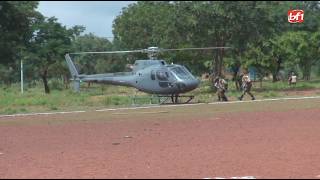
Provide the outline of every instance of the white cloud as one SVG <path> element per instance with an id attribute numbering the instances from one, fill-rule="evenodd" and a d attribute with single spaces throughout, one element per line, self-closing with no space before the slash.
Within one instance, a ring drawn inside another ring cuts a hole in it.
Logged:
<path id="1" fill-rule="evenodd" d="M 68 27 L 71 27 L 75 25 L 82 25 L 86 27 L 86 33 L 92 32 L 94 34 L 98 36 L 105 37 L 112 37 L 112 24 L 115 17 L 119 15 L 123 7 L 127 7 L 130 3 L 134 3 L 137 1 L 40 1 L 38 8 L 38 11 L 47 17 L 55 16 L 59 22 Z"/>

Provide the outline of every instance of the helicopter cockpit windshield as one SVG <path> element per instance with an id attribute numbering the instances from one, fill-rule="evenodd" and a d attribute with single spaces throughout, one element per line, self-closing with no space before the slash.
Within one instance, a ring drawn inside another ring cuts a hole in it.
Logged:
<path id="1" fill-rule="evenodd" d="M 188 79 L 192 78 L 192 75 L 191 77 L 189 73 L 185 68 L 177 66 L 175 67 L 170 68 L 172 71 L 178 78 L 183 79 Z"/>

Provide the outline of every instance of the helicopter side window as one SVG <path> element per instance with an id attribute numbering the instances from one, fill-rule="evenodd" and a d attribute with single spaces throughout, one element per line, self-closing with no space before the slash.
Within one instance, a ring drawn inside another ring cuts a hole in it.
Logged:
<path id="1" fill-rule="evenodd" d="M 157 71 L 156 75 L 157 75 L 158 80 L 163 81 L 167 81 L 168 79 L 168 78 L 165 73 L 161 71 Z"/>
<path id="2" fill-rule="evenodd" d="M 156 77 L 155 72 L 153 69 L 151 72 L 151 79 L 154 80 L 155 80 L 155 75 Z"/>
<path id="3" fill-rule="evenodd" d="M 167 82 L 159 82 L 159 86 L 163 88 L 165 88 L 169 87 L 169 83 Z"/>

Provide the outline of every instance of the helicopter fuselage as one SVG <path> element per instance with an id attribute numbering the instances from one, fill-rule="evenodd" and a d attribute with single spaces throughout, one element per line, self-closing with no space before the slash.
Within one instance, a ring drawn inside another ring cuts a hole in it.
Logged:
<path id="1" fill-rule="evenodd" d="M 131 72 L 123 72 L 102 74 L 88 75 L 78 75 L 79 80 L 86 82 L 92 82 L 109 84 L 134 87 L 139 90 L 147 93 L 156 94 L 176 94 L 185 93 L 193 90 L 199 86 L 200 81 L 191 74 L 188 69 L 181 65 L 175 64 L 168 64 L 163 60 L 137 60 L 134 65 Z"/>

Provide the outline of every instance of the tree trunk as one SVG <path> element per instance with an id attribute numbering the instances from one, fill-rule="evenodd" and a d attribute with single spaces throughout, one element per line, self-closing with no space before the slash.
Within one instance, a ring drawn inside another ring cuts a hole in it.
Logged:
<path id="1" fill-rule="evenodd" d="M 217 77 L 221 76 L 222 75 L 223 61 L 224 50 L 222 49 L 220 49 L 215 52 L 215 56 L 213 60 L 214 67 L 213 70 L 214 74 L 214 78 Z M 219 42 L 218 45 L 219 47 Z"/>
<path id="2" fill-rule="evenodd" d="M 303 69 L 303 79 L 307 81 L 311 80 L 310 79 L 311 71 L 311 65 L 307 64 L 309 63 L 307 62 Z"/>
<path id="3" fill-rule="evenodd" d="M 45 92 L 47 94 L 51 93 L 50 92 L 50 90 L 48 84 L 47 77 L 48 71 L 49 70 L 45 69 L 42 74 L 41 76 L 44 84 Z"/>
<path id="4" fill-rule="evenodd" d="M 244 51 L 241 49 L 240 48 L 238 52 L 237 50 L 238 57 L 241 57 L 235 61 L 237 61 L 234 68 L 233 69 L 233 74 L 232 76 L 234 77 L 232 77 L 235 83 L 236 89 L 237 90 L 239 91 L 240 89 L 241 91 L 242 81 L 240 77 L 240 73 L 239 75 L 241 65 L 242 57 Z"/>
<path id="5" fill-rule="evenodd" d="M 224 71 L 224 65 L 223 61 L 224 53 L 224 49 L 220 49 L 219 53 L 220 51 L 220 57 L 219 55 L 220 62 L 219 60 L 220 64 L 220 68 L 219 66 L 220 70 L 220 77 L 222 75 L 222 71 Z M 224 46 L 224 43 L 222 43 L 221 46 Z"/>
<path id="6" fill-rule="evenodd" d="M 274 82 L 278 81 L 277 74 L 276 73 L 272 73 L 273 80 L 271 81 Z"/>
<path id="7" fill-rule="evenodd" d="M 215 51 L 213 62 L 213 80 L 217 77 L 221 77 L 222 73 L 223 63 L 224 49 L 219 49 Z M 223 36 L 216 34 L 216 37 L 217 41 L 215 43 L 217 47 L 221 46 L 222 47 L 225 45 Z M 213 88 L 214 86 L 214 82 L 212 82 Z"/>
<path id="8" fill-rule="evenodd" d="M 236 89 L 239 90 L 240 90 L 241 86 L 241 82 L 239 81 L 241 81 L 239 75 L 240 77 L 239 73 L 241 65 L 240 61 L 239 63 L 237 63 L 236 62 L 235 67 L 232 68 L 233 73 L 232 75 L 232 79 L 235 83 Z M 242 56 L 240 55 L 239 55 L 240 57 Z"/>
<path id="9" fill-rule="evenodd" d="M 214 77 L 213 75 L 214 78 L 218 76 L 219 76 L 219 71 L 218 73 L 219 70 L 218 65 L 219 67 L 218 56 L 219 56 L 218 52 L 215 52 L 213 60 L 213 71 L 214 75 L 213 73 Z"/>
<path id="10" fill-rule="evenodd" d="M 307 81 L 311 80 L 310 79 L 310 72 L 304 72 L 303 75 L 303 79 Z"/>
<path id="11" fill-rule="evenodd" d="M 237 90 L 240 90 L 240 87 L 238 81 L 238 71 L 233 71 L 233 73 L 232 77 L 233 75 L 232 79 L 234 80 L 235 84 Z"/>
<path id="12" fill-rule="evenodd" d="M 281 68 L 281 65 L 282 61 L 281 57 L 278 57 L 276 60 L 277 65 L 276 68 L 275 72 L 273 74 L 273 82 L 279 81 L 279 78 L 276 76 L 278 75 Z"/>

